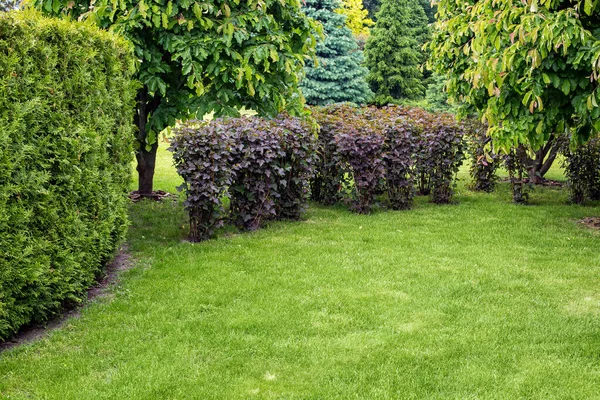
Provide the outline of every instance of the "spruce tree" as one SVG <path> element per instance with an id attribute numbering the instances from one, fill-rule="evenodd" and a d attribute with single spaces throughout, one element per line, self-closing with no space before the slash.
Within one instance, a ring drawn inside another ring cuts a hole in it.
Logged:
<path id="1" fill-rule="evenodd" d="M 425 84 L 423 74 L 420 68 L 424 61 L 424 55 L 421 49 L 428 38 L 429 30 L 427 17 L 419 0 L 383 0 L 377 16 L 377 20 L 365 47 L 366 66 L 369 70 L 367 81 L 376 96 L 376 102 L 384 103 L 400 99 L 414 99 L 422 97 L 425 93 Z"/>
<path id="2" fill-rule="evenodd" d="M 317 56 L 318 64 L 308 61 L 305 68 L 306 75 L 300 86 L 307 103 L 313 105 L 323 105 L 332 103 L 343 102 L 365 103 L 370 97 L 371 93 L 365 79 L 368 70 L 361 66 L 364 57 L 350 31 L 345 25 L 346 16 L 335 12 L 341 7 L 341 2 L 337 0 L 306 0 L 304 11 L 307 16 L 314 19 L 323 25 L 324 38 L 317 43 Z"/>

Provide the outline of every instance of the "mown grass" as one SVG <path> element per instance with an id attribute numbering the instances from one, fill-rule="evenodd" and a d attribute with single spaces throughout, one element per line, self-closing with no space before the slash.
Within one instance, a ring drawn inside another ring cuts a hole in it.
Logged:
<path id="1" fill-rule="evenodd" d="M 566 206 L 566 192 L 545 187 L 532 193 L 532 206 L 513 206 L 506 183 L 493 195 L 471 193 L 462 184 L 458 186 L 457 205 L 435 206 L 420 198 L 414 210 L 403 212 L 380 211 L 368 216 L 354 215 L 342 208 L 311 207 L 305 222 L 276 223 L 254 234 L 225 233 L 218 239 L 199 244 L 185 243 L 185 215 L 179 202 L 132 204 L 129 246 L 137 261 L 107 297 L 94 302 L 61 329 L 50 333 L 48 338 L 0 354 L 0 396 L 4 398 L 85 399 L 427 399 L 600 398 L 600 235 L 574 222 L 582 216 L 600 216 L 600 207 Z M 157 188 L 173 191 L 179 182 L 162 151 L 162 165 L 157 177 Z"/>

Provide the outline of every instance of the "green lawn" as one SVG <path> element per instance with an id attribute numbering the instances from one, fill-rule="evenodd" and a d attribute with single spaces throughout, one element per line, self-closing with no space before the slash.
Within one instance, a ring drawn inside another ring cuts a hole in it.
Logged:
<path id="1" fill-rule="evenodd" d="M 506 183 L 493 195 L 471 193 L 459 185 L 456 206 L 434 206 L 419 198 L 414 210 L 402 212 L 379 212 L 369 216 L 355 215 L 341 208 L 310 207 L 306 222 L 276 223 L 252 235 L 228 233 L 215 240 L 199 244 L 185 243 L 185 215 L 180 204 L 143 202 L 131 206 L 130 250 L 138 261 L 109 295 L 84 308 L 81 315 L 42 340 L 0 354 L 0 398 L 14 399 L 467 399 L 585 399 L 600 398 L 600 235 L 574 222 L 582 216 L 600 216 L 600 207 L 567 206 L 565 192 L 557 189 L 537 189 L 532 195 L 532 206 L 513 206 Z M 161 151 L 162 168 L 158 171 L 157 188 L 172 191 L 179 182 L 166 153 Z M 560 177 L 560 170 L 554 170 L 551 177 Z"/>

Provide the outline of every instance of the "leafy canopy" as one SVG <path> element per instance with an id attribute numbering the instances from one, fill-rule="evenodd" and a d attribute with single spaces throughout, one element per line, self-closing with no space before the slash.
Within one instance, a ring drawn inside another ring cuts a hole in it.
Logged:
<path id="1" fill-rule="evenodd" d="M 275 115 L 285 109 L 298 113 L 302 107 L 302 99 L 298 91 L 298 79 L 302 72 L 305 57 L 314 51 L 316 25 L 302 13 L 300 0 L 197 1 L 187 0 L 176 1 L 154 0 L 34 0 L 35 4 L 47 13 L 58 15 L 67 14 L 74 17 L 92 19 L 100 26 L 113 29 L 133 42 L 139 63 L 138 78 L 156 104 L 148 119 L 146 144 L 153 143 L 158 132 L 174 124 L 176 120 L 202 116 L 212 111 L 217 115 L 239 115 L 239 109 L 243 107 L 255 110 L 260 114 Z"/>
<path id="2" fill-rule="evenodd" d="M 596 1 L 522 0 L 440 0 L 438 4 L 438 21 L 429 48 L 433 54 L 430 63 L 439 72 L 449 76 L 448 90 L 451 97 L 466 103 L 463 112 L 470 108 L 479 111 L 489 124 L 488 134 L 505 150 L 522 143 L 539 149 L 552 135 L 573 132 L 575 141 L 585 141 L 592 131 L 600 131 L 600 96 L 597 89 L 600 64 L 600 3 Z"/>

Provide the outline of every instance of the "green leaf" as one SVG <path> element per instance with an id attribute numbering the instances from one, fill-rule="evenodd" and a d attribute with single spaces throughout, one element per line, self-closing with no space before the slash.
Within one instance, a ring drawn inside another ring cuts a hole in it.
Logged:
<path id="1" fill-rule="evenodd" d="M 550 78 L 546 73 L 542 73 L 542 77 L 545 84 L 549 84 L 551 83 L 551 79 Z"/>
<path id="2" fill-rule="evenodd" d="M 584 3 L 584 12 L 588 15 L 592 15 L 593 9 L 593 0 L 585 0 Z"/>
<path id="3" fill-rule="evenodd" d="M 567 80 L 563 80 L 562 83 L 562 92 L 566 95 L 568 95 L 570 93 L 571 87 L 570 82 Z"/>

